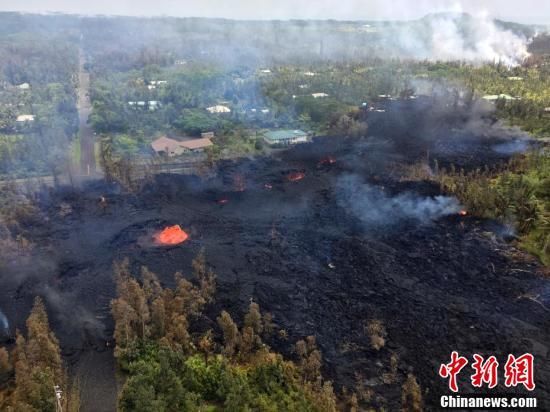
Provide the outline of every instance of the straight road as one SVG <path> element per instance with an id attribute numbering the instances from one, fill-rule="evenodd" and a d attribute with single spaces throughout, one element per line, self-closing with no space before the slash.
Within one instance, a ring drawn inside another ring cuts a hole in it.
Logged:
<path id="1" fill-rule="evenodd" d="M 81 151 L 80 164 L 81 172 L 85 175 L 95 174 L 96 170 L 95 149 L 95 136 L 91 127 L 88 122 L 91 111 L 91 103 L 89 95 L 90 79 L 90 75 L 85 69 L 85 57 L 84 52 L 80 49 L 80 56 L 79 71 L 78 100 L 77 104 L 79 116 L 79 134 Z"/>

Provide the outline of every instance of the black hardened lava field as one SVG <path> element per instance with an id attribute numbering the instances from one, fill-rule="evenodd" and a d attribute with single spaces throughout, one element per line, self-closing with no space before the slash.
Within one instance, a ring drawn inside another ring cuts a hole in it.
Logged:
<path id="1" fill-rule="evenodd" d="M 507 243 L 507 229 L 495 222 L 462 215 L 458 200 L 442 195 L 436 184 L 399 178 L 398 167 L 424 161 L 472 169 L 505 161 L 515 151 L 530 144 L 521 134 L 505 129 L 482 115 L 422 99 L 387 102 L 385 112 L 370 114 L 368 137 L 360 139 L 324 137 L 269 157 L 220 162 L 212 176 L 158 175 L 137 194 L 122 194 L 117 187 L 98 182 L 76 190 L 43 191 L 38 200 L 42 207 L 41 219 L 26 226 L 30 238 L 40 245 L 28 262 L 15 262 L 1 279 L 0 307 L 8 318 L 11 330 L 22 326 L 35 295 L 43 295 L 51 309 L 52 325 L 72 369 L 81 376 L 81 385 L 87 389 L 83 404 L 116 397 L 110 301 L 114 296 L 113 262 L 128 258 L 134 267 L 145 266 L 157 273 L 165 286 L 172 286 L 174 272 L 190 273 L 191 260 L 203 248 L 217 276 L 218 288 L 209 321 L 213 324 L 222 307 L 241 319 L 251 299 L 273 314 L 275 322 L 289 333 L 288 341 L 277 339 L 269 343 L 291 357 L 291 343 L 307 335 L 315 335 L 323 354 L 325 374 L 339 387 L 355 385 L 357 381 L 383 395 L 398 408 L 400 392 L 383 381 L 393 355 L 398 357 L 402 372 L 413 371 L 421 385 L 437 395 L 446 391 L 446 382 L 437 377 L 437 367 L 450 358 L 449 349 L 504 357 L 509 353 L 534 353 L 536 361 L 538 402 L 550 402 L 550 370 L 548 363 L 550 284 L 537 263 Z M 153 233 L 170 225 L 180 225 L 190 236 L 181 245 L 160 247 L 152 242 Z M 373 319 L 382 322 L 386 330 L 384 347 L 373 350 L 366 328 Z M 107 208 L 97 206 L 100 195 L 107 199 Z M 428 393 L 427 406 L 438 404 Z"/>

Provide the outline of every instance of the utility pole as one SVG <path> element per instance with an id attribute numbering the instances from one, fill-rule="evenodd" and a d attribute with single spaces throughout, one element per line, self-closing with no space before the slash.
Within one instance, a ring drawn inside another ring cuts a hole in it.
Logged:
<path id="1" fill-rule="evenodd" d="M 56 400 L 56 412 L 63 412 L 61 401 L 62 396 L 62 392 L 59 386 L 58 385 L 54 385 L 54 392 Z"/>

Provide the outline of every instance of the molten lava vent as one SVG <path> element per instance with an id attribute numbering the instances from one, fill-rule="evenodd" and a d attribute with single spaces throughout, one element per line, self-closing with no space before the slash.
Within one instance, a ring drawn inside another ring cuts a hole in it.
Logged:
<path id="1" fill-rule="evenodd" d="M 336 159 L 334 157 L 330 156 L 329 156 L 322 159 L 318 162 L 318 166 L 331 165 L 336 163 Z"/>
<path id="2" fill-rule="evenodd" d="M 301 180 L 305 178 L 305 173 L 301 172 L 293 172 L 288 175 L 288 180 L 292 182 L 300 181 Z"/>
<path id="3" fill-rule="evenodd" d="M 155 235 L 154 238 L 156 242 L 162 245 L 177 245 L 184 242 L 188 239 L 188 234 L 184 231 L 183 231 L 179 225 L 175 225 L 166 228 L 160 232 Z"/>

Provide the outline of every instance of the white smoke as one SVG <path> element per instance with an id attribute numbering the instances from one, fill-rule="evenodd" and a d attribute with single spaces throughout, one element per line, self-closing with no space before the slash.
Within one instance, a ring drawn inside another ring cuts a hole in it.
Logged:
<path id="1" fill-rule="evenodd" d="M 5 334 L 7 334 L 9 331 L 9 323 L 7 318 L 1 310 L 0 311 L 0 335 Z"/>
<path id="2" fill-rule="evenodd" d="M 412 220 L 422 223 L 427 223 L 443 216 L 457 213 L 460 209 L 459 203 L 455 198 L 443 196 L 427 197 L 421 197 L 413 193 L 407 192 L 392 197 L 386 194 L 382 188 L 363 183 L 360 178 L 354 175 L 348 175 L 340 178 L 336 185 L 339 194 L 338 201 L 339 205 L 352 213 L 368 227 L 376 227 L 392 225 L 404 220 Z"/>
<path id="3" fill-rule="evenodd" d="M 500 27 L 485 12 L 473 16 L 454 12 L 431 15 L 415 23 L 412 27 L 402 30 L 397 27 L 398 36 L 397 38 L 398 46 L 407 57 L 437 61 L 465 61 L 477 63 L 490 62 L 499 62 L 507 66 L 515 66 L 520 64 L 529 56 L 528 47 L 528 40 L 525 36 Z"/>

